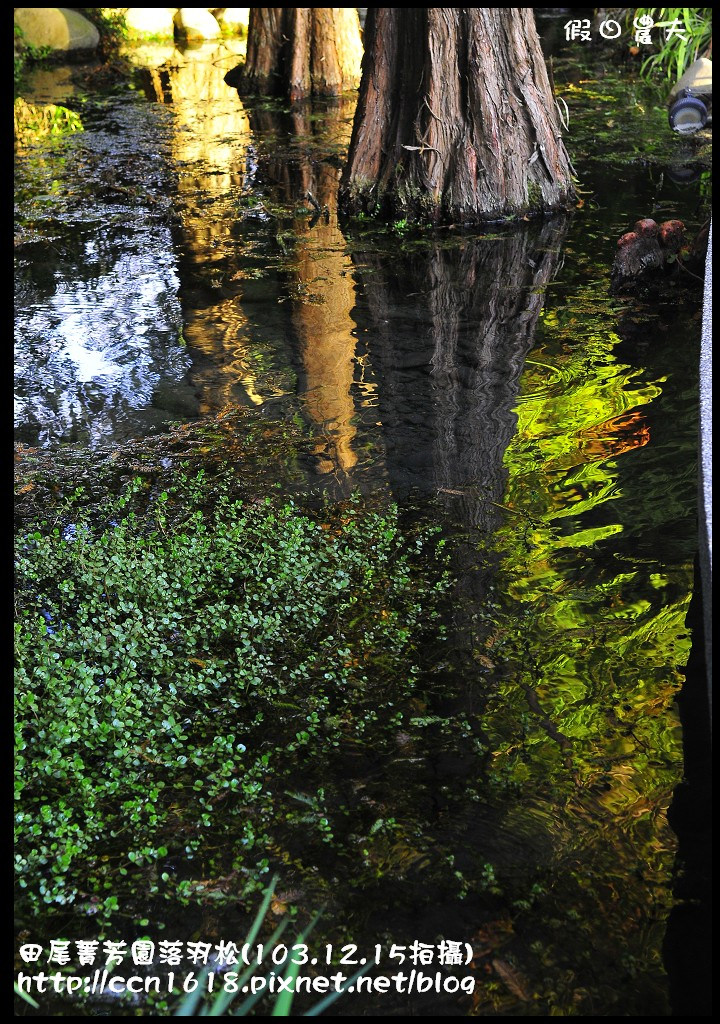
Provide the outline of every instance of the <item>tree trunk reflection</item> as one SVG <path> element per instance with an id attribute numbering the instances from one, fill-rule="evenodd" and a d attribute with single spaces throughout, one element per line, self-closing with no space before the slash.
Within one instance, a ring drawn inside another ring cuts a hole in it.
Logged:
<path id="1" fill-rule="evenodd" d="M 451 246 L 437 239 L 426 251 L 406 254 L 391 263 L 386 257 L 369 253 L 356 257 L 357 271 L 364 290 L 354 314 L 367 339 L 371 359 L 382 382 L 379 397 L 380 416 L 387 443 L 390 477 L 396 490 L 434 492 L 462 510 L 463 519 L 471 526 L 490 531 L 499 523 L 507 476 L 502 457 L 516 428 L 515 404 L 525 358 L 532 347 L 545 287 L 557 269 L 566 221 L 557 220 L 491 239 L 468 238 Z"/>
<path id="2" fill-rule="evenodd" d="M 326 437 L 315 453 L 315 468 L 320 474 L 334 473 L 340 482 L 347 484 L 347 475 L 358 461 L 352 445 L 356 435 L 352 389 L 355 367 L 355 326 L 351 313 L 356 300 L 351 258 L 345 253 L 345 240 L 337 224 L 336 200 L 339 172 L 337 161 L 315 160 L 311 155 L 318 143 L 314 138 L 317 123 L 340 149 L 348 145 L 353 104 L 329 102 L 322 104 L 320 123 L 314 116 L 315 108 L 295 109 L 279 122 L 277 113 L 250 109 L 251 129 L 259 135 L 275 129 L 279 139 L 290 138 L 296 151 L 289 160 L 287 153 L 261 159 L 257 174 L 264 184 L 277 188 L 283 201 L 308 206 L 308 219 L 293 218 L 291 238 L 282 233 L 281 245 L 288 249 L 286 294 L 290 305 L 290 327 L 295 343 L 301 380 L 299 389 L 306 413 Z"/>

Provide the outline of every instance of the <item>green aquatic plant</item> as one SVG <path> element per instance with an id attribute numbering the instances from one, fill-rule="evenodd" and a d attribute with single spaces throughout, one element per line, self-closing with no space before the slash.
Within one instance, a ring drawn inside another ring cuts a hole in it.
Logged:
<path id="1" fill-rule="evenodd" d="M 14 984 L 14 992 L 17 997 L 35 1009 L 39 1009 L 39 1004 L 26 992 L 20 988 L 16 981 Z"/>
<path id="2" fill-rule="evenodd" d="M 14 130 L 16 141 L 27 142 L 39 137 L 83 131 L 82 121 L 79 115 L 65 107 L 53 104 L 32 104 L 19 97 L 14 102 Z"/>
<path id="3" fill-rule="evenodd" d="M 236 902 L 262 887 L 273 855 L 283 861 L 297 837 L 307 849 L 326 845 L 361 823 L 325 784 L 342 742 L 361 742 L 367 714 L 394 730 L 400 701 L 416 687 L 415 648 L 426 627 L 436 629 L 434 604 L 447 587 L 441 568 L 418 561 L 421 551 L 433 552 L 436 540 L 421 531 L 405 537 L 395 508 L 371 512 L 355 499 L 320 519 L 301 512 L 292 502 L 235 501 L 198 474 L 150 498 L 139 478 L 121 496 L 93 505 L 77 490 L 51 518 L 25 527 L 17 539 L 16 861 L 22 913 L 48 915 L 71 905 L 88 908 L 105 920 L 119 913 L 144 918 L 152 905 L 161 919 L 163 906 Z"/>
<path id="4" fill-rule="evenodd" d="M 293 960 L 293 951 L 304 945 L 321 917 L 317 914 L 289 945 L 283 959 L 277 964 L 273 964 L 265 978 L 259 982 L 239 1007 L 230 1010 L 238 995 L 252 985 L 251 978 L 256 980 L 262 963 L 253 962 L 229 984 L 225 985 L 212 997 L 205 995 L 209 970 L 205 970 L 195 990 L 184 997 L 174 1015 L 179 1016 L 247 1016 L 265 994 L 265 987 L 271 976 L 277 976 L 284 972 L 283 982 L 285 986 L 275 999 L 271 1016 L 290 1016 L 294 998 L 294 982 L 299 972 L 300 962 Z M 265 891 L 263 900 L 244 941 L 244 945 L 252 946 L 259 934 L 269 908 L 278 880 L 276 875 Z M 357 980 L 371 969 L 372 962 L 363 967 L 345 981 L 343 987 L 330 993 L 303 1016 L 317 1016 L 336 1002 Z M 273 950 L 289 924 L 287 916 L 277 926 L 265 944 L 265 950 Z"/>
<path id="5" fill-rule="evenodd" d="M 678 80 L 689 66 L 708 49 L 712 39 L 712 8 L 682 8 L 662 9 L 650 8 L 648 9 L 635 9 L 629 17 L 636 20 L 642 17 L 649 17 L 653 19 L 653 30 L 663 30 L 659 40 L 659 49 L 644 60 L 640 72 L 648 78 L 662 72 L 669 80 Z"/>
<path id="6" fill-rule="evenodd" d="M 622 164 L 651 162 L 663 165 L 673 159 L 675 138 L 667 130 L 666 90 L 659 87 L 657 80 L 652 81 L 605 67 L 590 70 L 577 82 L 577 71 L 581 65 L 577 58 L 567 57 L 556 61 L 555 70 L 557 95 L 567 103 L 570 116 L 568 143 L 575 166 L 602 163 Z"/>

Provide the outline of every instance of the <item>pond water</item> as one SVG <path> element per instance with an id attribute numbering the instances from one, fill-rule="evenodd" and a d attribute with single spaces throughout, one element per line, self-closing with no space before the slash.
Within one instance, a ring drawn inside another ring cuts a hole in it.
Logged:
<path id="1" fill-rule="evenodd" d="M 51 451 L 101 449 L 164 430 L 166 425 L 246 405 L 269 420 L 305 423 L 318 439 L 304 460 L 301 490 L 341 498 L 356 491 L 397 500 L 407 515 L 430 517 L 455 539 L 457 590 L 448 646 L 428 653 L 427 697 L 417 713 L 429 719 L 422 749 L 399 733 L 396 754 L 342 764 L 379 817 L 397 823 L 383 856 L 361 879 L 338 882 L 332 862 L 297 874 L 309 893 L 318 870 L 336 886 L 333 927 L 362 946 L 453 938 L 473 943 L 474 999 L 387 996 L 386 1015 L 667 1015 L 670 1007 L 661 947 L 671 905 L 676 840 L 667 822 L 667 807 L 682 776 L 682 737 L 674 703 L 691 643 L 685 625 L 696 545 L 696 461 L 700 286 L 680 275 L 651 299 L 613 299 L 608 281 L 617 238 L 640 217 L 681 218 L 692 232 L 704 221 L 705 178 L 678 184 L 667 170 L 683 161 L 655 93 L 568 62 L 555 66 L 555 84 L 570 109 L 569 145 L 581 186 L 581 203 L 572 216 L 476 232 L 450 229 L 420 236 L 400 222 L 382 233 L 365 222 L 339 226 L 335 193 L 354 113 L 351 101 L 287 110 L 277 103 L 241 101 L 222 79 L 238 56 L 223 43 L 185 52 L 148 46 L 133 52 L 133 79 L 97 90 L 60 68 L 28 77 L 27 100 L 66 103 L 81 114 L 85 131 L 20 148 L 16 158 L 16 420 L 18 441 Z M 373 1012 L 339 1002 L 337 1015 Z M 619 117 L 629 126 L 624 141 L 613 130 Z M 432 723 L 456 719 L 456 733 Z"/>

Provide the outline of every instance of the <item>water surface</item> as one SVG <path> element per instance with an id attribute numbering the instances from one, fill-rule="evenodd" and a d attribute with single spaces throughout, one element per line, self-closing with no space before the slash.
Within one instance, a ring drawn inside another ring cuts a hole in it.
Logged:
<path id="1" fill-rule="evenodd" d="M 670 906 L 675 839 L 665 813 L 682 771 L 681 739 L 674 701 L 690 646 L 685 624 L 695 546 L 696 372 L 699 341 L 698 294 L 680 277 L 653 299 L 611 299 L 608 278 L 616 240 L 639 216 L 678 217 L 697 230 L 703 217 L 702 182 L 679 186 L 663 170 L 674 157 L 673 141 L 645 162 L 612 145 L 584 149 L 587 110 L 611 120 L 610 100 L 568 67 L 564 94 L 577 123 L 576 167 L 583 189 L 580 207 L 570 216 L 483 231 L 454 229 L 414 235 L 402 222 L 382 233 L 363 222 L 339 226 L 334 198 L 354 114 L 351 100 L 289 110 L 276 103 L 242 102 L 222 79 L 237 57 L 222 44 L 181 53 L 170 48 L 143 47 L 132 83 L 102 93 L 71 85 L 60 70 L 37 77 L 31 99 L 67 100 L 83 117 L 85 132 L 23 149 L 17 155 L 16 327 L 18 439 L 38 447 L 115 445 L 178 421 L 247 405 L 270 419 L 303 422 L 317 437 L 302 466 L 303 490 L 341 498 L 358 489 L 375 500 L 398 500 L 408 517 L 430 517 L 453 541 L 456 592 L 447 614 L 449 641 L 429 649 L 411 731 L 399 730 L 395 745 L 342 753 L 322 778 L 329 815 L 354 790 L 359 811 L 396 823 L 356 878 L 290 832 L 275 857 L 288 865 L 284 883 L 306 909 L 330 901 L 333 934 L 367 944 L 458 937 L 473 944 L 477 992 L 470 1003 L 387 997 L 386 1015 L 644 1015 L 669 1013 L 661 947 Z M 235 918 L 221 906 L 203 919 L 212 932 Z M 659 136 L 665 130 L 658 108 L 642 114 Z M 374 1012 L 345 1003 L 338 1015 Z"/>

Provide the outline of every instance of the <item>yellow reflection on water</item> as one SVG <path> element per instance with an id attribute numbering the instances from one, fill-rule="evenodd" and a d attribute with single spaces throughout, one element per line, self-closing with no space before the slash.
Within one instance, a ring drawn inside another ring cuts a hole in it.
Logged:
<path id="1" fill-rule="evenodd" d="M 356 341 L 351 313 L 355 303 L 355 288 L 352 275 L 352 261 L 344 251 L 344 238 L 338 226 L 334 205 L 339 171 L 325 165 L 313 176 L 314 197 L 321 206 L 333 207 L 327 218 L 323 216 L 299 238 L 295 251 L 297 259 L 295 271 L 298 282 L 313 301 L 295 301 L 292 316 L 299 341 L 305 377 L 304 406 L 311 418 L 321 429 L 329 443 L 324 452 L 318 455 L 317 467 L 320 472 L 349 472 L 358 461 L 352 445 L 357 433 L 353 421 L 356 412 L 352 389 L 355 370 Z"/>
<path id="2" fill-rule="evenodd" d="M 361 371 L 356 362 L 355 321 L 351 315 L 355 302 L 352 261 L 346 252 L 345 239 L 338 225 L 336 201 L 340 171 L 337 160 L 322 159 L 324 151 L 334 154 L 343 152 L 349 143 L 354 109 L 354 99 L 323 103 L 321 110 L 306 106 L 294 107 L 285 121 L 259 109 L 252 109 L 251 124 L 260 137 L 276 132 L 284 145 L 292 145 L 290 159 L 287 152 L 262 157 L 262 174 L 296 210 L 290 231 L 277 236 L 284 254 L 282 270 L 287 276 L 285 290 L 279 301 L 287 302 L 296 357 L 301 365 L 299 393 L 304 411 L 324 438 L 315 451 L 314 469 L 321 474 L 333 473 L 347 485 L 349 473 L 357 463 L 354 386 L 355 373 Z"/>
<path id="3" fill-rule="evenodd" d="M 692 565 L 667 560 L 663 550 L 636 555 L 635 503 L 663 502 L 654 477 L 646 468 L 653 441 L 648 405 L 660 398 L 664 377 L 649 382 L 645 370 L 621 364 L 612 353 L 620 338 L 604 330 L 578 344 L 551 310 L 542 314 L 539 351 L 526 366 L 517 410 L 518 430 L 504 455 L 509 477 L 505 503 L 512 513 L 496 537 L 503 557 L 502 585 L 510 596 L 508 616 L 488 642 L 490 653 L 505 658 L 505 671 L 484 720 L 493 744 L 493 776 L 522 787 L 522 802 L 544 810 L 557 869 L 562 871 L 569 895 L 587 920 L 606 930 L 662 992 L 661 932 L 672 902 L 672 865 L 676 842 L 665 813 L 682 771 L 681 733 L 674 703 L 690 648 L 685 623 L 692 583 Z"/>
<path id="4" fill-rule="evenodd" d="M 252 140 L 248 116 L 235 90 L 224 82 L 225 73 L 237 63 L 241 44 L 230 40 L 183 49 L 160 45 L 135 47 L 128 52 L 135 63 L 143 67 L 142 80 L 145 93 L 151 101 L 172 105 L 175 116 L 172 122 L 171 152 L 178 172 L 175 204 L 180 216 L 184 258 L 193 264 L 193 280 L 200 279 L 209 293 L 205 302 L 185 304 L 184 336 L 192 353 L 207 356 L 207 363 L 193 366 L 192 377 L 199 396 L 199 412 L 204 413 L 229 404 L 237 404 L 241 391 L 251 404 L 260 405 L 266 396 L 259 392 L 246 331 L 248 322 L 241 305 L 223 291 L 227 253 L 233 243 L 231 229 L 236 218 L 227 214 L 229 205 L 242 191 L 246 169 L 246 152 Z"/>
<path id="5" fill-rule="evenodd" d="M 257 375 L 254 368 L 263 361 L 262 353 L 253 351 L 251 324 L 243 307 L 242 285 L 231 286 L 242 274 L 242 256 L 236 258 L 241 270 L 232 277 L 227 270 L 228 254 L 237 246 L 230 232 L 242 214 L 228 203 L 242 195 L 246 183 L 248 146 L 261 141 L 252 134 L 277 130 L 279 112 L 254 111 L 252 124 L 237 94 L 223 79 L 238 57 L 223 41 L 183 51 L 155 46 L 132 50 L 135 60 L 144 66 L 143 85 L 149 100 L 173 105 L 172 152 L 178 171 L 178 208 L 181 214 L 183 247 L 209 294 L 204 302 L 185 303 L 185 338 L 191 350 L 207 358 L 192 370 L 202 412 L 237 402 L 240 388 L 248 402 L 259 405 L 279 392 L 272 386 L 272 374 Z M 356 370 L 353 308 L 355 301 L 352 267 L 337 220 L 336 199 L 339 169 L 335 164 L 312 159 L 303 150 L 303 140 L 317 147 L 315 135 L 319 125 L 336 150 L 342 150 L 349 142 L 354 104 L 342 101 L 323 108 L 321 118 L 309 108 L 295 108 L 290 116 L 291 137 L 298 150 L 293 159 L 265 157 L 264 177 L 281 190 L 284 201 L 307 207 L 308 215 L 293 217 L 291 245 L 278 238 L 284 254 L 281 269 L 286 276 L 286 290 L 274 300 L 285 303 L 285 318 L 279 314 L 275 334 L 285 329 L 301 368 L 300 396 L 305 412 L 324 438 L 315 454 L 315 470 L 345 478 L 356 464 L 353 383 Z M 326 212 L 315 218 L 307 193 Z M 288 236 L 283 226 L 276 222 L 277 235 Z"/>

